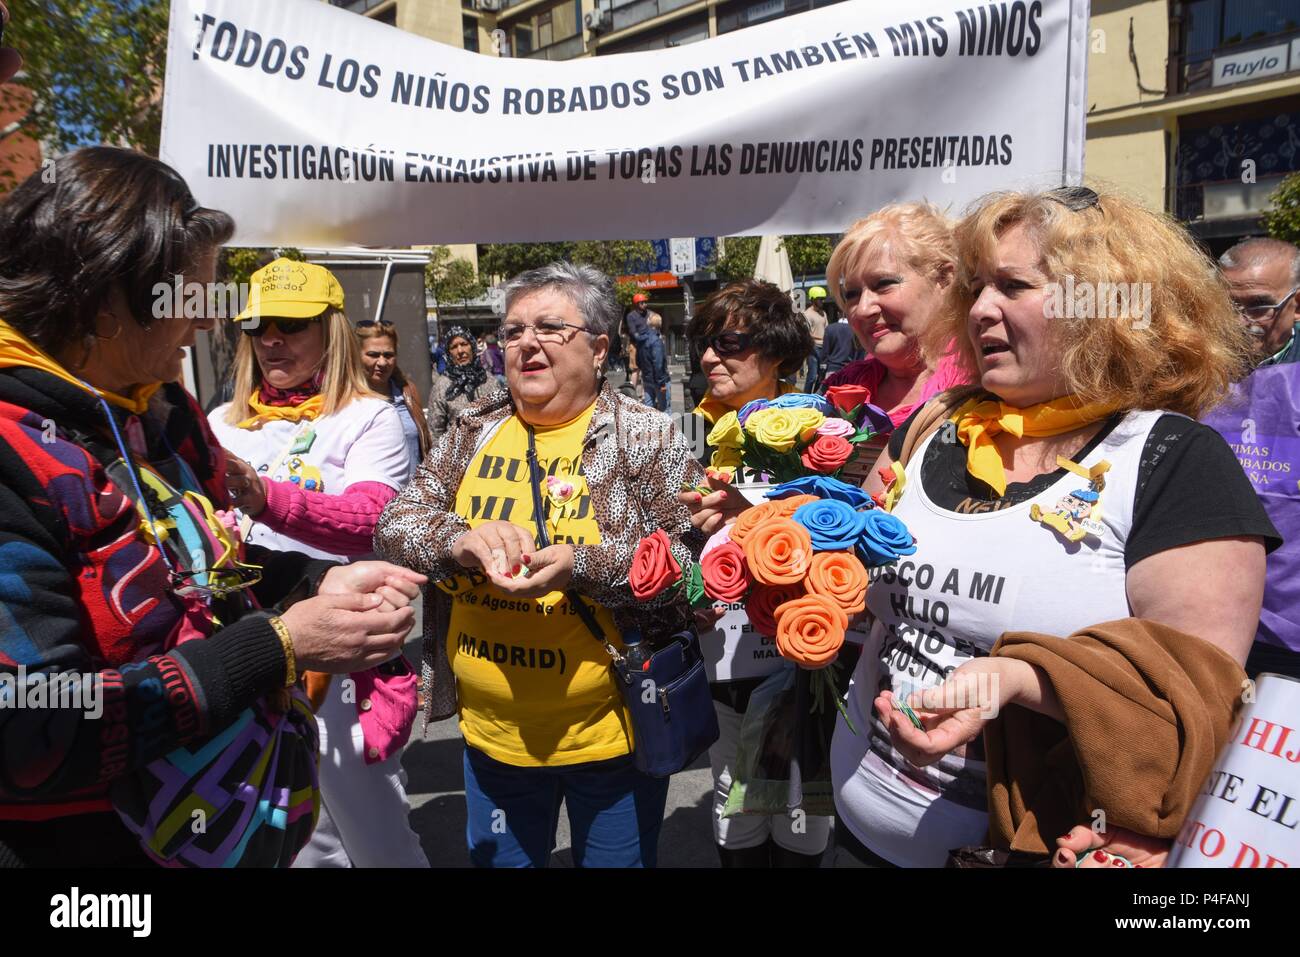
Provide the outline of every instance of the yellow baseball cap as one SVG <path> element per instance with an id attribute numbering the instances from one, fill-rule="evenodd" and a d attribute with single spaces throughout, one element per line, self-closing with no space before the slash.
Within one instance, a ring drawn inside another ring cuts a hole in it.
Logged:
<path id="1" fill-rule="evenodd" d="M 253 273 L 250 282 L 250 295 L 247 307 L 236 317 L 238 322 L 260 316 L 304 319 L 316 317 L 330 307 L 341 310 L 344 306 L 344 293 L 336 277 L 328 269 L 315 264 L 279 258 Z"/>

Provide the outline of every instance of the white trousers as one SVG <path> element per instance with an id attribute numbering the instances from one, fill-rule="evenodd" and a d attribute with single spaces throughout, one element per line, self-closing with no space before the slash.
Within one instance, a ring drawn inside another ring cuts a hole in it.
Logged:
<path id="1" fill-rule="evenodd" d="M 811 855 L 823 853 L 827 848 L 832 818 L 806 815 L 801 813 L 777 815 L 745 814 L 724 818 L 722 814 L 728 798 L 744 714 L 714 700 L 721 735 L 709 750 L 714 782 L 713 826 L 715 843 L 727 849 L 741 849 L 759 846 L 770 837 L 780 848 L 797 853 Z"/>
<path id="2" fill-rule="evenodd" d="M 417 836 L 408 823 L 410 808 L 405 789 L 406 775 L 400 764 L 401 751 L 382 762 L 367 765 L 364 760 L 364 738 L 354 702 L 342 700 L 345 676 L 334 676 L 317 717 L 321 741 L 320 778 L 322 797 L 321 814 L 311 840 L 295 860 L 294 867 L 385 867 L 426 868 L 430 866 Z"/>

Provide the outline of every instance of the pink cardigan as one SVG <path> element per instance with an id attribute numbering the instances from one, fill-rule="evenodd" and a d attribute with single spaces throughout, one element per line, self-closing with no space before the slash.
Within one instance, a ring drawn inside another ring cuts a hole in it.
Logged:
<path id="1" fill-rule="evenodd" d="M 960 368 L 954 355 L 949 351 L 938 363 L 934 373 L 925 384 L 921 395 L 915 403 L 905 404 L 886 410 L 895 427 L 899 426 L 918 408 L 934 396 L 950 388 L 970 384 L 972 380 L 968 373 Z M 874 403 L 874 393 L 886 375 L 886 367 L 875 358 L 870 357 L 852 362 L 826 379 L 824 387 L 840 385 L 855 385 L 869 389 L 868 401 Z"/>

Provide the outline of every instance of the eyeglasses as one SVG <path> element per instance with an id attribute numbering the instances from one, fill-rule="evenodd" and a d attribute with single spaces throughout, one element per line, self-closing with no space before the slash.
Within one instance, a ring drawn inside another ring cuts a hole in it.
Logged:
<path id="1" fill-rule="evenodd" d="M 1246 319 L 1256 322 L 1262 322 L 1271 319 L 1291 301 L 1300 290 L 1300 286 L 1292 289 L 1288 295 L 1276 304 L 1265 304 L 1245 305 L 1238 303 L 1234 300 L 1233 305 L 1239 315 Z"/>
<path id="2" fill-rule="evenodd" d="M 498 331 L 499 339 L 507 345 L 518 344 L 527 329 L 533 330 L 539 342 L 552 343 L 563 342 L 565 329 L 570 328 L 578 331 L 591 332 L 587 327 L 565 322 L 554 318 L 546 318 L 532 325 L 521 323 L 508 323 L 501 326 Z"/>
<path id="3" fill-rule="evenodd" d="M 169 584 L 173 593 L 179 596 L 199 595 L 215 599 L 221 599 L 240 592 L 260 582 L 262 577 L 260 568 L 251 566 L 236 566 L 216 569 L 199 569 L 187 571 L 172 571 L 169 576 Z M 207 575 L 207 584 L 200 584 L 197 579 L 201 575 Z"/>
<path id="4" fill-rule="evenodd" d="M 318 320 L 312 319 L 293 320 L 280 318 L 276 318 L 269 321 L 260 318 L 255 326 L 241 324 L 241 329 L 245 335 L 257 338 L 262 337 L 272 325 L 279 330 L 280 334 L 287 337 L 294 336 L 306 331 L 310 324 Z"/>
<path id="5" fill-rule="evenodd" d="M 394 323 L 387 320 L 368 319 L 355 322 L 355 328 L 365 328 L 377 326 L 387 328 L 392 328 Z"/>
<path id="6" fill-rule="evenodd" d="M 702 340 L 702 344 L 707 348 L 711 348 L 718 356 L 725 357 L 736 355 L 750 348 L 753 338 L 753 334 L 728 331 Z"/>
<path id="7" fill-rule="evenodd" d="M 1059 203 L 1073 212 L 1080 212 L 1086 209 L 1093 208 L 1102 211 L 1097 193 L 1088 187 L 1080 186 L 1062 187 L 1048 191 L 1044 194 L 1046 198 Z"/>

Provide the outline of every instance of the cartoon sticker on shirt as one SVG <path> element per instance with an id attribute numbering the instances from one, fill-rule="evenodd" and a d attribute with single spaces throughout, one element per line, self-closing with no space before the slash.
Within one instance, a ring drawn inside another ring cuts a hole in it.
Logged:
<path id="1" fill-rule="evenodd" d="M 1104 473 L 1111 467 L 1109 462 L 1103 461 L 1088 469 L 1062 457 L 1058 457 L 1057 465 L 1087 480 L 1086 487 L 1078 488 L 1059 499 L 1051 510 L 1046 511 L 1036 504 L 1030 508 L 1030 519 L 1053 530 L 1068 542 L 1076 543 L 1088 536 L 1096 538 L 1103 534 L 1105 527 L 1101 522 L 1101 494 L 1105 487 Z"/>
<path id="2" fill-rule="evenodd" d="M 288 460 L 289 478 L 290 482 L 307 491 L 324 492 L 324 485 L 320 470 L 316 467 L 304 463 L 300 457 L 294 456 Z"/>

